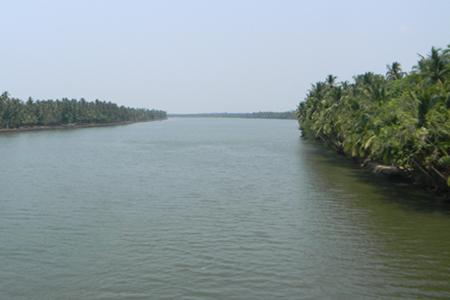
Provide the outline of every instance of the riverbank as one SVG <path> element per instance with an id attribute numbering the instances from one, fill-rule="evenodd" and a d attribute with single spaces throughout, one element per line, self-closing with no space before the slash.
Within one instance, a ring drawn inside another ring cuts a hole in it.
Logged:
<path id="1" fill-rule="evenodd" d="M 308 139 L 302 138 L 303 140 L 313 144 L 316 147 L 323 147 L 332 150 L 335 155 L 341 156 L 376 176 L 382 177 L 386 181 L 409 184 L 427 192 L 438 200 L 450 203 L 450 194 L 447 190 L 438 188 L 438 187 L 427 184 L 427 181 L 421 180 L 419 181 L 415 175 L 414 170 L 399 167 L 384 165 L 377 161 L 366 159 L 363 160 L 357 157 L 351 157 L 342 151 L 335 151 L 337 150 L 318 139 L 311 141 Z"/>
<path id="2" fill-rule="evenodd" d="M 434 187 L 427 185 L 423 183 L 421 184 L 413 179 L 411 176 L 407 176 L 408 172 L 407 170 L 400 169 L 396 167 L 389 166 L 383 165 L 373 161 L 365 160 L 360 166 L 376 176 L 380 176 L 384 178 L 389 181 L 400 182 L 407 183 L 420 188 L 424 190 L 429 192 L 442 200 L 446 202 L 450 202 L 450 194 L 444 191 L 437 189 Z"/>
<path id="3" fill-rule="evenodd" d="M 99 124 L 91 124 L 93 123 L 87 124 L 65 124 L 58 126 L 43 126 L 23 127 L 7 129 L 0 129 L 0 134 L 3 133 L 26 132 L 33 131 L 56 130 L 68 130 L 84 128 L 97 127 L 118 126 L 123 125 L 127 125 L 137 123 L 147 122 L 162 121 L 167 120 L 167 118 L 162 119 L 153 120 L 145 121 L 133 121 L 113 123 Z"/>
<path id="4" fill-rule="evenodd" d="M 400 180 L 404 181 L 405 179 L 402 173 L 398 168 L 390 166 L 383 165 L 373 161 L 367 160 L 365 160 L 360 166 L 368 170 L 372 173 L 385 177 L 386 179 L 395 180 Z"/>
<path id="5" fill-rule="evenodd" d="M 430 186 L 424 183 L 421 183 L 417 181 L 410 175 L 412 171 L 410 170 L 380 164 L 377 162 L 366 159 L 360 166 L 364 168 L 374 174 L 385 178 L 390 181 L 394 181 L 408 183 L 412 185 L 416 186 L 424 190 L 431 192 L 437 196 L 444 199 L 446 201 L 450 201 L 450 194 L 444 190 L 440 190 L 435 187 Z"/>

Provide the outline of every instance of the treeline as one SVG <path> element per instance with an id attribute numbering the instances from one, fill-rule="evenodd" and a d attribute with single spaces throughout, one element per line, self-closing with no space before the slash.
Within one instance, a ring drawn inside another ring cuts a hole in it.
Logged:
<path id="1" fill-rule="evenodd" d="M 252 118 L 275 119 L 296 119 L 296 115 L 294 110 L 290 111 L 284 112 L 264 112 L 242 113 L 212 113 L 190 114 L 170 114 L 169 117 L 212 117 L 219 118 L 217 117 L 224 118 Z"/>
<path id="2" fill-rule="evenodd" d="M 318 82 L 312 85 L 304 101 L 300 103 L 296 112 L 302 134 L 306 138 L 319 140 L 339 152 L 363 161 L 367 159 L 398 168 L 403 175 L 421 185 L 432 187 L 445 192 L 450 192 L 450 44 L 445 50 L 433 47 L 427 56 L 422 56 L 409 74 L 402 72 L 400 64 L 396 62 L 387 66 L 386 76 L 369 72 L 353 77 L 353 82 L 346 81 L 337 83 L 335 76 L 329 75 L 324 82 Z"/>
<path id="3" fill-rule="evenodd" d="M 103 124 L 129 122 L 144 121 L 163 119 L 167 117 L 167 112 L 158 110 L 138 109 L 121 106 L 114 103 L 97 100 L 93 102 L 88 102 L 83 98 L 78 101 L 74 99 L 70 100 L 66 98 L 59 100 L 50 100 L 34 101 L 31 97 L 25 102 L 16 98 L 12 98 L 6 91 L 0 97 L 0 128 L 7 129 L 23 127 L 46 126 L 57 126 L 71 124 Z"/>

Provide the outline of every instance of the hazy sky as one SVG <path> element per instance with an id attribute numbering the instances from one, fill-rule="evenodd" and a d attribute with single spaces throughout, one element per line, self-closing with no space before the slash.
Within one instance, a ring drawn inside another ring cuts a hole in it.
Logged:
<path id="1" fill-rule="evenodd" d="M 177 1 L 123 0 L 89 1 L 1 0 L 0 5 L 0 92 L 7 91 L 14 97 L 25 100 L 30 96 L 36 99 L 84 98 L 90 102 L 96 99 L 114 102 L 120 105 L 160 109 L 173 113 L 281 111 L 293 110 L 304 97 L 311 84 L 324 79 L 329 73 L 338 76 L 338 80 L 351 80 L 353 75 L 369 71 L 385 74 L 387 64 L 398 61 L 406 72 L 418 61 L 418 53 L 427 55 L 432 46 L 443 47 L 450 43 L 450 1 L 394 1 L 283 1 L 239 0 Z"/>

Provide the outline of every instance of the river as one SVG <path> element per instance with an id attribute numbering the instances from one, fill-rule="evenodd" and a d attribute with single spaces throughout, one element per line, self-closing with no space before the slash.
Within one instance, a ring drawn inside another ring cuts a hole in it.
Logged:
<path id="1" fill-rule="evenodd" d="M 202 118 L 173 118 L 166 121 L 97 128 L 0 134 L 0 299 L 437 299 L 450 298 L 450 207 L 422 191 L 401 183 L 393 183 L 373 175 L 328 150 L 300 139 L 296 121 L 277 120 Z"/>

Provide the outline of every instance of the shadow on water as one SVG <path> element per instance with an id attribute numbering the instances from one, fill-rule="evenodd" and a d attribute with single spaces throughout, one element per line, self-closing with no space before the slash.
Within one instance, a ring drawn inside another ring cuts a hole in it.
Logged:
<path id="1" fill-rule="evenodd" d="M 431 213 L 438 212 L 446 215 L 450 215 L 450 203 L 446 202 L 443 198 L 430 191 L 423 190 L 416 186 L 397 180 L 391 180 L 381 175 L 375 174 L 364 168 L 354 161 L 348 158 L 338 155 L 332 150 L 321 145 L 309 141 L 301 140 L 302 144 L 302 151 L 306 152 L 307 159 L 316 161 L 314 171 L 322 173 L 320 175 L 329 178 L 333 176 L 332 181 L 336 181 L 352 191 L 363 196 L 369 192 L 373 197 L 385 202 L 392 204 L 403 210 L 414 211 L 425 213 Z"/>

